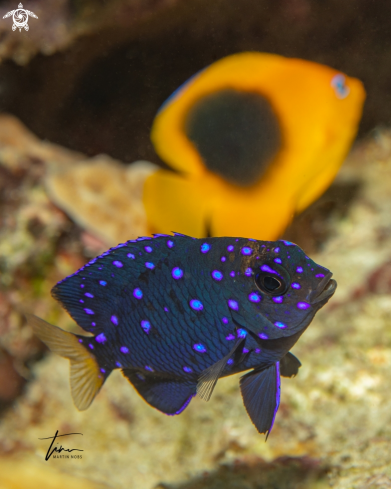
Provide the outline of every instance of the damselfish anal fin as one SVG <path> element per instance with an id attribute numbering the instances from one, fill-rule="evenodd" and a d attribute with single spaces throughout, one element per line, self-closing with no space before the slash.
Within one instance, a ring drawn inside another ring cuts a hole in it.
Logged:
<path id="1" fill-rule="evenodd" d="M 293 377 L 297 375 L 300 367 L 301 367 L 301 363 L 296 356 L 295 356 L 290 352 L 288 352 L 280 361 L 280 372 L 281 376 L 288 377 Z"/>
<path id="2" fill-rule="evenodd" d="M 243 399 L 244 405 L 250 418 L 257 429 L 261 433 L 265 433 L 267 438 L 271 431 L 280 402 L 280 382 L 279 361 L 269 367 L 260 371 L 254 370 L 240 378 L 240 386 Z"/>
<path id="3" fill-rule="evenodd" d="M 48 346 L 51 351 L 70 360 L 70 381 L 72 398 L 77 408 L 82 411 L 88 408 L 104 383 L 105 377 L 101 372 L 97 361 L 94 355 L 88 351 L 78 340 L 77 336 L 52 325 L 41 319 L 32 315 L 26 315 L 28 323 L 32 328 L 36 336 L 44 343 Z"/>
<path id="4" fill-rule="evenodd" d="M 181 381 L 175 378 L 170 378 L 165 375 L 159 374 L 153 374 L 131 369 L 122 369 L 123 374 L 132 384 L 147 403 L 162 412 L 168 415 L 173 415 L 180 414 L 187 406 L 191 400 L 196 394 L 196 383 L 190 380 L 186 382 Z"/>

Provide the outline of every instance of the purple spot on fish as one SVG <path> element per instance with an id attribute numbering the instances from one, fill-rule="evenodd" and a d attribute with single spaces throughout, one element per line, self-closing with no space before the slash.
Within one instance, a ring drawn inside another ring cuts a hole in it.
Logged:
<path id="1" fill-rule="evenodd" d="M 153 248 L 149 246 L 145 246 L 144 249 L 147 253 L 151 253 L 153 250 Z"/>
<path id="2" fill-rule="evenodd" d="M 147 366 L 144 367 L 146 371 L 147 370 L 153 372 L 154 370 L 152 367 L 147 365 Z"/>
<path id="3" fill-rule="evenodd" d="M 259 333 L 258 336 L 262 339 L 267 340 L 269 338 L 268 335 L 267 335 L 264 333 Z"/>
<path id="4" fill-rule="evenodd" d="M 114 315 L 111 316 L 111 321 L 114 325 L 118 325 L 118 318 Z"/>
<path id="5" fill-rule="evenodd" d="M 282 262 L 283 261 L 279 258 L 275 258 L 274 261 L 276 263 L 281 264 Z"/>
<path id="6" fill-rule="evenodd" d="M 81 339 L 77 340 L 80 342 L 78 343 L 83 343 L 83 340 Z"/>
<path id="7" fill-rule="evenodd" d="M 233 310 L 237 310 L 239 309 L 239 305 L 238 302 L 232 299 L 231 299 L 229 300 L 228 301 L 228 306 Z"/>
<path id="8" fill-rule="evenodd" d="M 280 252 L 280 248 L 278 247 L 274 249 L 275 254 L 276 253 L 279 253 Z"/>
<path id="9" fill-rule="evenodd" d="M 326 275 L 322 274 L 318 274 L 317 273 L 316 278 L 322 278 Z"/>
<path id="10" fill-rule="evenodd" d="M 123 263 L 117 260 L 113 262 L 113 266 L 114 264 L 117 268 L 121 268 L 123 267 Z"/>
<path id="11" fill-rule="evenodd" d="M 296 283 L 292 283 L 291 286 L 291 287 L 295 289 L 299 289 L 301 288 L 300 284 Z"/>
<path id="12" fill-rule="evenodd" d="M 93 350 L 94 348 L 94 347 L 90 342 L 89 347 L 89 348 Z"/>
<path id="13" fill-rule="evenodd" d="M 194 310 L 199 311 L 203 310 L 203 306 L 202 302 L 197 299 L 192 299 L 190 302 L 190 307 Z"/>
<path id="14" fill-rule="evenodd" d="M 187 373 L 191 373 L 193 372 L 192 368 L 191 368 L 187 366 L 183 366 L 183 371 Z"/>
<path id="15" fill-rule="evenodd" d="M 260 348 L 256 348 L 255 351 L 256 355 L 257 354 L 261 353 L 261 349 Z"/>
<path id="16" fill-rule="evenodd" d="M 101 373 L 106 373 L 106 370 L 102 368 L 100 369 Z"/>
<path id="17" fill-rule="evenodd" d="M 90 298 L 94 298 L 94 295 L 88 292 L 84 294 L 85 296 Z"/>
<path id="18" fill-rule="evenodd" d="M 84 300 L 80 299 L 79 301 L 80 303 L 84 303 Z"/>
<path id="19" fill-rule="evenodd" d="M 154 269 L 155 267 L 155 265 L 154 264 L 150 262 L 146 262 L 145 265 L 146 267 L 150 269 Z"/>
<path id="20" fill-rule="evenodd" d="M 235 277 L 235 271 L 231 271 L 230 274 L 231 277 Z"/>
<path id="21" fill-rule="evenodd" d="M 150 322 L 146 320 L 142 320 L 141 323 L 140 322 L 142 328 L 146 334 L 149 334 L 149 332 L 151 328 Z"/>
<path id="22" fill-rule="evenodd" d="M 172 271 L 172 276 L 174 279 L 178 279 L 182 278 L 184 273 L 183 272 L 179 267 L 175 267 Z"/>
<path id="23" fill-rule="evenodd" d="M 245 273 L 246 276 L 251 276 L 253 272 L 252 268 L 247 268 L 244 273 Z"/>
<path id="24" fill-rule="evenodd" d="M 135 259 L 135 255 L 131 253 L 128 253 L 127 256 L 129 259 Z"/>
<path id="25" fill-rule="evenodd" d="M 250 351 L 246 348 L 243 348 L 242 353 L 245 354 L 249 352 Z"/>
<path id="26" fill-rule="evenodd" d="M 95 327 L 97 325 L 95 324 L 97 323 L 93 322 L 92 321 L 91 326 Z"/>
<path id="27" fill-rule="evenodd" d="M 232 334 L 230 334 L 224 338 L 229 341 L 236 339 L 234 338 L 236 337 Z"/>
<path id="28" fill-rule="evenodd" d="M 247 335 L 247 331 L 243 329 L 241 329 L 241 328 L 237 330 L 237 337 L 240 338 L 245 338 Z"/>
<path id="29" fill-rule="evenodd" d="M 141 299 L 143 297 L 143 293 L 140 288 L 135 288 L 133 292 L 133 296 L 137 299 Z"/>
<path id="30" fill-rule="evenodd" d="M 103 280 L 100 280 L 99 283 L 100 285 L 105 286 L 107 285 L 107 282 Z"/>
<path id="31" fill-rule="evenodd" d="M 247 255 L 247 256 L 252 254 L 253 250 L 249 247 L 243 247 L 241 250 L 241 254 L 246 255 Z"/>
<path id="32" fill-rule="evenodd" d="M 221 257 L 221 262 L 225 262 L 226 261 L 226 257 L 224 256 Z"/>
<path id="33" fill-rule="evenodd" d="M 273 297 L 272 299 L 274 303 L 280 304 L 283 303 L 283 297 L 281 296 L 276 296 L 278 297 Z"/>
<path id="34" fill-rule="evenodd" d="M 295 244 L 293 243 L 292 242 L 283 240 L 283 243 L 287 246 L 292 246 Z"/>
<path id="35" fill-rule="evenodd" d="M 86 308 L 83 310 L 87 313 L 86 314 L 90 315 L 94 315 L 95 314 L 93 310 Z"/>
<path id="36" fill-rule="evenodd" d="M 210 245 L 207 243 L 203 243 L 201 246 L 200 251 L 203 253 L 207 253 L 210 249 Z"/>
<path id="37" fill-rule="evenodd" d="M 248 295 L 248 298 L 251 302 L 256 303 L 261 301 L 261 298 L 257 293 L 253 292 Z"/>
<path id="38" fill-rule="evenodd" d="M 227 248 L 228 253 L 229 252 L 233 252 L 234 250 L 234 246 L 233 245 L 229 245 Z"/>
<path id="39" fill-rule="evenodd" d="M 167 243 L 168 248 L 173 248 L 174 246 L 174 242 L 172 240 L 168 240 Z"/>
<path id="40" fill-rule="evenodd" d="M 301 267 L 297 267 L 296 270 L 297 273 L 303 273 L 303 268 Z"/>
<path id="41" fill-rule="evenodd" d="M 277 272 L 267 265 L 265 264 L 260 267 L 262 271 L 274 274 L 277 274 L 278 276 L 278 272 Z"/>
<path id="42" fill-rule="evenodd" d="M 101 344 L 105 343 L 107 340 L 106 335 L 105 337 L 104 333 L 100 333 L 102 334 L 97 335 L 95 338 L 96 341 Z"/>
<path id="43" fill-rule="evenodd" d="M 80 284 L 80 287 L 83 288 L 86 286 L 84 284 Z"/>
<path id="44" fill-rule="evenodd" d="M 281 329 L 284 329 L 288 326 L 283 323 L 278 321 L 274 323 L 275 326 Z"/>
<path id="45" fill-rule="evenodd" d="M 297 305 L 298 308 L 302 310 L 305 310 L 309 308 L 310 306 L 311 305 L 305 302 L 298 302 Z"/>
<path id="46" fill-rule="evenodd" d="M 199 343 L 198 344 L 194 344 L 193 347 L 194 350 L 200 353 L 203 353 L 207 351 L 205 346 Z"/>
<path id="47" fill-rule="evenodd" d="M 224 324 L 228 324 L 229 321 L 228 318 L 224 317 L 223 316 L 222 321 Z"/>
<path id="48" fill-rule="evenodd" d="M 216 270 L 213 270 L 211 274 L 214 280 L 215 279 L 216 281 L 220 281 L 223 279 L 223 275 L 220 271 Z"/>
<path id="49" fill-rule="evenodd" d="M 228 365 L 232 365 L 234 363 L 233 359 L 229 359 L 227 362 Z"/>
<path id="50" fill-rule="evenodd" d="M 166 307 L 164 307 L 164 311 L 167 312 L 169 312 L 169 309 Z"/>
<path id="51" fill-rule="evenodd" d="M 122 346 L 121 345 L 120 350 L 123 354 L 125 354 L 129 353 L 129 349 L 125 346 Z"/>

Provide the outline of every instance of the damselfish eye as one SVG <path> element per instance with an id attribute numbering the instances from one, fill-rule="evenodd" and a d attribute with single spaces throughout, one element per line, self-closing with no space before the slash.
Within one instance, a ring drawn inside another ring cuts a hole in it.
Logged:
<path id="1" fill-rule="evenodd" d="M 255 277 L 255 283 L 259 290 L 269 295 L 274 296 L 279 296 L 284 294 L 288 289 L 290 281 L 289 275 L 285 269 L 281 266 L 275 264 L 271 265 L 264 264 L 260 267 L 260 271 Z"/>

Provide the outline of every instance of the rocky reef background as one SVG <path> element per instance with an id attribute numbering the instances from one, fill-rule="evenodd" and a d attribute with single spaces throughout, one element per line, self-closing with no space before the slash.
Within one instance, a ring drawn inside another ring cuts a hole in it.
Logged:
<path id="1" fill-rule="evenodd" d="M 30 31 L 11 31 L 12 20 L 1 17 L 17 4 L 8 0 L 0 3 L 0 306 L 0 489 L 75 487 L 79 488 L 250 489 L 391 488 L 391 399 L 389 387 L 391 362 L 391 145 L 391 62 L 390 3 L 386 0 L 352 0 L 320 2 L 313 0 L 213 0 L 30 1 L 23 6 L 40 17 L 29 21 Z M 336 180 L 328 192 L 292 223 L 285 236 L 299 244 L 319 262 L 331 269 L 338 282 L 337 293 L 329 305 L 321 311 L 294 350 L 304 365 L 295 379 L 283 379 L 281 405 L 273 431 L 267 442 L 255 431 L 243 407 L 236 376 L 220 381 L 209 404 L 197 399 L 179 417 L 167 417 L 148 407 L 119 373 L 113 374 L 89 410 L 80 414 L 73 406 L 69 391 L 67 361 L 49 354 L 25 323 L 24 312 L 34 313 L 61 327 L 76 331 L 73 323 L 49 295 L 53 284 L 111 245 L 144 233 L 146 219 L 136 199 L 149 168 L 128 163 L 145 159 L 162 166 L 149 141 L 149 127 L 159 106 L 174 89 L 198 70 L 226 54 L 250 49 L 271 52 L 323 62 L 363 80 L 368 94 L 358 140 Z M 84 433 L 65 444 L 83 449 L 83 459 L 44 459 L 48 444 L 38 438 L 53 436 L 56 431 Z"/>

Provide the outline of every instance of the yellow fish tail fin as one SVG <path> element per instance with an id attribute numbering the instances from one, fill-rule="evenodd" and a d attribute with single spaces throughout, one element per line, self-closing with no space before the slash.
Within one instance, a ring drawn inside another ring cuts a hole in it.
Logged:
<path id="1" fill-rule="evenodd" d="M 50 350 L 57 354 L 70 360 L 70 381 L 72 398 L 77 408 L 82 411 L 88 408 L 104 383 L 105 377 L 101 372 L 97 361 L 94 355 L 85 348 L 78 340 L 77 336 L 69 332 L 67 332 L 33 315 L 26 315 L 27 320 L 37 337 L 48 346 Z"/>

